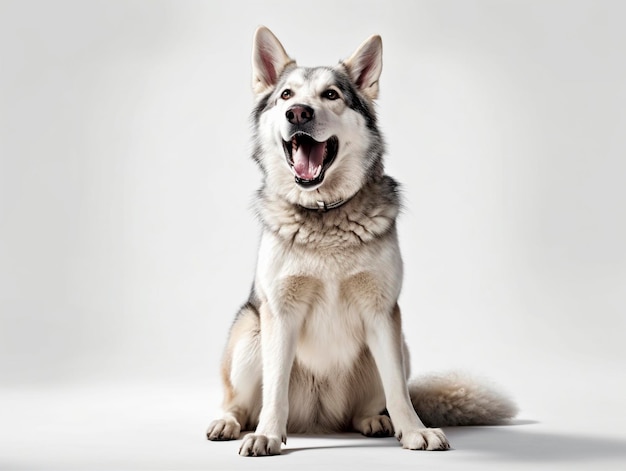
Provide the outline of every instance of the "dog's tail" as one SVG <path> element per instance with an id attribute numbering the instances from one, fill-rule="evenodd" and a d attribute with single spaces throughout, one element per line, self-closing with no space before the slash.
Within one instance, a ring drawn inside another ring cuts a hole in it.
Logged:
<path id="1" fill-rule="evenodd" d="M 461 373 L 453 372 L 445 374 L 421 376 L 411 380 L 409 384 L 409 392 L 414 407 L 420 418 L 427 426 L 434 427 L 468 425 L 494 425 L 501 424 L 516 416 L 518 409 L 515 403 L 508 397 L 492 385 L 484 381 L 479 381 Z"/>

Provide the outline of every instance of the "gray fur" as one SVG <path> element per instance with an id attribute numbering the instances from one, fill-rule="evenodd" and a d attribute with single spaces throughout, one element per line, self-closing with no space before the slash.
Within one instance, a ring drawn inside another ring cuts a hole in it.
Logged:
<path id="1" fill-rule="evenodd" d="M 409 382 L 409 390 L 412 402 L 418 414 L 425 424 L 432 427 L 479 425 L 497 425 L 505 423 L 517 414 L 518 410 L 516 405 L 509 397 L 485 380 L 481 381 L 460 372 L 450 372 L 443 374 L 433 374 L 416 377 Z"/>

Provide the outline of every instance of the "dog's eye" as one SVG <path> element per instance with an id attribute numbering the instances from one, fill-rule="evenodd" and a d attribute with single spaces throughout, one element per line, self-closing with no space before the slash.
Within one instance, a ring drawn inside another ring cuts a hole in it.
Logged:
<path id="1" fill-rule="evenodd" d="M 335 90 L 331 89 L 327 89 L 329 90 L 324 91 L 322 95 L 324 99 L 325 98 L 331 100 L 335 100 L 339 98 L 339 94 Z"/>
<path id="2" fill-rule="evenodd" d="M 281 94 L 281 98 L 284 100 L 290 99 L 292 95 L 292 91 L 289 89 L 285 89 Z"/>

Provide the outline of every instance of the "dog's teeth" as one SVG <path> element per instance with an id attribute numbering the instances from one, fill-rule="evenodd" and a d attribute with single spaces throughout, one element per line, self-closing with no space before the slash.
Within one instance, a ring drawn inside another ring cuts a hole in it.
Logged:
<path id="1" fill-rule="evenodd" d="M 315 177 L 319 176 L 321 172 L 322 166 L 323 165 L 318 165 L 318 166 L 315 172 Z"/>

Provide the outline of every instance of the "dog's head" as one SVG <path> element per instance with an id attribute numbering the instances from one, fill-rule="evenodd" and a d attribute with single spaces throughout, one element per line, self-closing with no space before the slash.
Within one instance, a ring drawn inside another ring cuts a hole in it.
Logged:
<path id="1" fill-rule="evenodd" d="M 253 72 L 253 87 L 257 100 L 253 115 L 255 130 L 255 146 L 254 157 L 265 174 L 265 188 L 296 204 L 315 207 L 320 202 L 329 203 L 350 198 L 364 185 L 368 178 L 382 173 L 383 141 L 377 127 L 372 103 L 378 96 L 378 82 L 382 67 L 382 44 L 380 36 L 372 36 L 362 44 L 350 58 L 333 67 L 300 68 L 287 54 L 278 39 L 265 27 L 260 27 L 255 33 L 252 58 Z"/>

